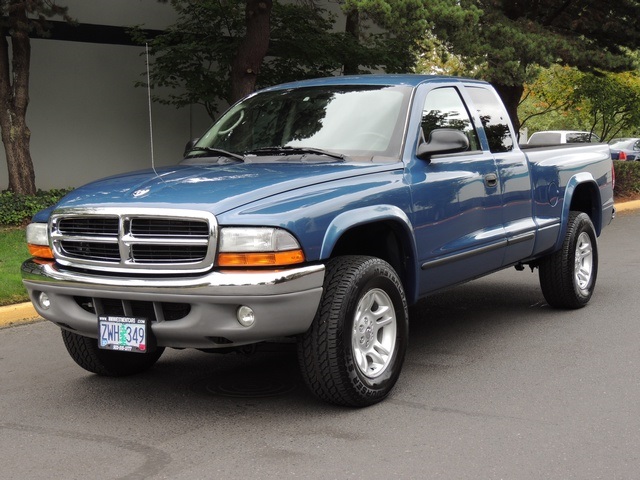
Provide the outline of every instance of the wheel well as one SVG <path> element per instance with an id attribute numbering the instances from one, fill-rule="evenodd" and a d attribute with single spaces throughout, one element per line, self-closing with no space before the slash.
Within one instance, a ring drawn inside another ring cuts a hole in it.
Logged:
<path id="1" fill-rule="evenodd" d="M 410 248 L 403 239 L 402 228 L 391 221 L 361 225 L 351 228 L 342 235 L 336 244 L 330 257 L 345 255 L 367 255 L 383 259 L 391 265 L 399 276 L 403 284 L 407 286 L 408 263 Z"/>
<path id="2" fill-rule="evenodd" d="M 601 212 L 599 207 L 597 188 L 591 183 L 584 183 L 577 186 L 572 196 L 571 201 L 570 210 L 584 212 L 589 216 L 597 231 L 599 234 L 600 228 L 600 216 Z"/>

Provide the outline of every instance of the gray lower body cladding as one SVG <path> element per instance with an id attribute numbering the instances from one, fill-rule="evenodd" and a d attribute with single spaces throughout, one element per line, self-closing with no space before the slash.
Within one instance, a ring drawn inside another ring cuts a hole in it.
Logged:
<path id="1" fill-rule="evenodd" d="M 97 314 L 106 314 L 150 317 L 152 331 L 159 346 L 182 348 L 217 348 L 254 343 L 274 338 L 299 334 L 306 331 L 314 318 L 322 293 L 324 265 L 316 265 L 276 271 L 236 271 L 212 272 L 198 277 L 170 278 L 136 278 L 90 274 L 61 269 L 55 264 L 27 260 L 22 267 L 23 280 L 36 310 L 41 316 L 61 327 L 91 338 L 98 338 Z M 237 321 L 237 311 L 240 306 L 248 306 L 255 312 L 255 323 L 249 327 L 243 326 Z M 42 293 L 48 297 L 48 306 L 41 303 Z"/>

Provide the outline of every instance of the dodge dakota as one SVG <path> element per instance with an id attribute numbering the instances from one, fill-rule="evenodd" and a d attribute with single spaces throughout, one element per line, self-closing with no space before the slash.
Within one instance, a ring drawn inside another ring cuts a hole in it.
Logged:
<path id="1" fill-rule="evenodd" d="M 320 399 L 340 405 L 369 406 L 385 398 L 398 380 L 409 338 L 408 307 L 433 292 L 509 267 L 538 269 L 542 293 L 549 306 L 568 309 L 583 307 L 593 295 L 598 269 L 597 237 L 614 216 L 612 164 L 608 145 L 519 146 L 511 122 L 495 90 L 486 82 L 448 77 L 408 75 L 373 75 L 319 79 L 276 86 L 255 93 L 231 106 L 202 137 L 188 143 L 184 157 L 177 165 L 118 175 L 75 189 L 56 205 L 36 214 L 26 231 L 31 257 L 22 266 L 23 282 L 38 313 L 61 328 L 64 343 L 72 359 L 87 371 L 106 376 L 130 375 L 151 368 L 166 348 L 194 348 L 209 352 L 229 351 L 280 339 L 296 342 L 299 365 L 307 387 Z"/>

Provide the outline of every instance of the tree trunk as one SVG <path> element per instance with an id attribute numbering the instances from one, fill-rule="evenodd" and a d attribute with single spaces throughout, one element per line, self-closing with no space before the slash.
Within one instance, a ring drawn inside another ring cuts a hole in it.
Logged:
<path id="1" fill-rule="evenodd" d="M 520 85 L 508 86 L 494 83 L 493 85 L 502 100 L 514 126 L 515 132 L 519 138 L 520 124 L 518 116 L 518 106 L 524 92 L 524 86 Z"/>
<path id="2" fill-rule="evenodd" d="M 28 103 L 30 56 L 31 52 L 28 31 L 28 19 L 24 8 L 9 10 L 9 30 L 1 29 L 0 34 L 0 129 L 1 137 L 5 147 L 9 182 L 8 189 L 14 193 L 25 194 L 36 194 L 34 170 L 29 148 L 31 134 L 25 120 Z M 9 46 L 6 33 L 10 33 L 12 50 L 11 69 L 9 65 Z"/>
<path id="3" fill-rule="evenodd" d="M 360 38 L 360 17 L 358 8 L 353 6 L 346 14 L 346 21 L 345 32 L 353 38 L 356 43 L 358 43 Z M 343 71 L 344 75 L 353 75 L 359 73 L 359 64 L 351 58 L 347 58 L 343 66 Z"/>
<path id="4" fill-rule="evenodd" d="M 233 62 L 231 72 L 231 86 L 229 102 L 233 103 L 254 91 L 259 70 L 269 47 L 270 35 L 270 16 L 273 4 L 273 0 L 247 0 L 245 13 L 246 29 L 246 34 L 239 46 L 237 54 Z"/>

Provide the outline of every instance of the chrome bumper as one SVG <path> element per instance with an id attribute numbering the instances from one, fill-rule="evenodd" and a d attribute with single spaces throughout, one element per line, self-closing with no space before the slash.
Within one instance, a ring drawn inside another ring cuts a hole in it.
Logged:
<path id="1" fill-rule="evenodd" d="M 63 270 L 53 263 L 38 263 L 28 259 L 22 266 L 23 281 L 38 314 L 64 328 L 92 338 L 98 338 L 97 315 L 86 310 L 76 301 L 76 297 L 120 300 L 126 305 L 130 302 L 150 302 L 156 311 L 162 303 L 189 304 L 188 313 L 180 319 L 166 320 L 160 315 L 150 325 L 159 346 L 183 348 L 215 348 L 253 343 L 273 338 L 303 333 L 308 329 L 315 315 L 322 293 L 324 265 L 316 265 L 277 271 L 230 271 L 212 272 L 198 277 L 140 278 L 105 276 Z M 257 321 L 250 327 L 242 326 L 237 320 L 237 308 L 243 305 L 253 308 Z M 48 307 L 41 305 L 41 293 L 46 293 L 50 303 Z"/>

